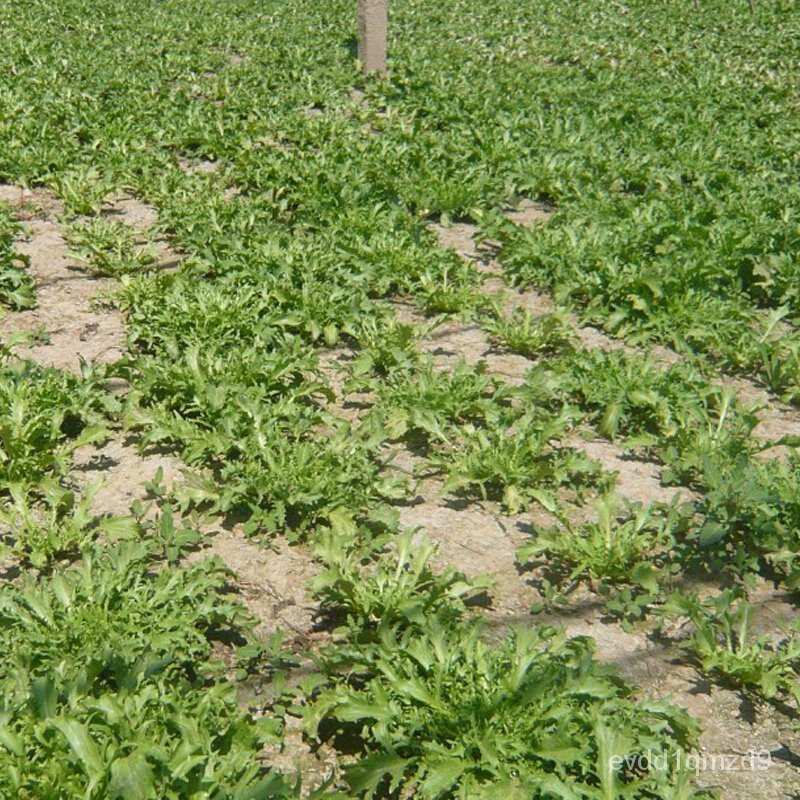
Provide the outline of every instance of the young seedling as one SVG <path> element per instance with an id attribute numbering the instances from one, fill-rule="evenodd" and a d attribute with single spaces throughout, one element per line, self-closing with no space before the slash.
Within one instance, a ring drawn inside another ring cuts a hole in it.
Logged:
<path id="1" fill-rule="evenodd" d="M 560 525 L 537 531 L 534 540 L 518 550 L 518 559 L 523 563 L 544 557 L 550 565 L 554 564 L 568 572 L 570 581 L 585 579 L 613 584 L 630 584 L 639 586 L 651 593 L 657 592 L 660 578 L 664 572 L 664 562 L 675 543 L 676 531 L 682 520 L 681 511 L 676 501 L 667 508 L 656 506 L 645 507 L 641 504 L 623 501 L 608 493 L 593 504 L 597 514 L 596 521 L 575 526 L 551 498 L 540 494 L 538 498 L 549 512 L 558 518 Z"/>
<path id="2" fill-rule="evenodd" d="M 556 353 L 570 352 L 575 349 L 577 338 L 575 331 L 563 313 L 556 313 L 534 316 L 528 309 L 515 309 L 509 316 L 497 312 L 485 326 L 487 331 L 495 344 L 506 348 L 527 358 L 533 359 Z"/>
<path id="3" fill-rule="evenodd" d="M 670 597 L 663 609 L 664 615 L 687 618 L 693 624 L 694 630 L 684 645 L 694 656 L 703 671 L 720 678 L 732 685 L 753 693 L 767 700 L 790 698 L 800 707 L 800 641 L 797 624 L 782 638 L 755 635 L 753 627 L 754 606 L 731 590 L 727 590 L 703 601 L 693 596 L 677 594 Z"/>
<path id="4" fill-rule="evenodd" d="M 535 495 L 536 491 L 544 488 L 569 487 L 581 492 L 594 487 L 607 488 L 613 477 L 579 451 L 556 443 L 564 437 L 572 419 L 568 414 L 552 415 L 536 409 L 515 418 L 506 415 L 494 420 L 487 426 L 466 425 L 452 431 L 448 442 L 430 457 L 431 465 L 446 471 L 444 490 L 501 502 L 505 510 L 512 514 L 521 512 Z"/>
<path id="5" fill-rule="evenodd" d="M 99 213 L 112 188 L 110 182 L 102 176 L 99 170 L 94 167 L 79 167 L 70 171 L 58 174 L 53 178 L 53 188 L 63 202 L 66 213 L 70 216 L 85 215 L 93 215 Z"/>
<path id="6" fill-rule="evenodd" d="M 29 257 L 16 252 L 15 246 L 16 238 L 20 232 L 20 227 L 7 208 L 0 204 L 0 303 L 18 311 L 35 307 L 35 283 L 28 271 L 30 264 Z"/>
<path id="7" fill-rule="evenodd" d="M 74 221 L 66 228 L 66 238 L 71 247 L 71 255 L 84 263 L 91 273 L 98 276 L 118 276 L 132 274 L 139 274 L 156 264 L 157 256 L 154 250 L 149 244 L 140 242 L 140 236 L 128 226 L 121 222 L 101 217 L 93 217 L 88 222 Z"/>

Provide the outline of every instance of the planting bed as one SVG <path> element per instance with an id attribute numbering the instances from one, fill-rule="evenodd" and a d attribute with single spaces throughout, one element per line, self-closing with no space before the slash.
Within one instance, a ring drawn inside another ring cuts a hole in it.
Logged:
<path id="1" fill-rule="evenodd" d="M 796 618 L 800 573 L 800 297 L 796 5 L 790 2 L 552 2 L 392 0 L 389 76 L 365 79 L 353 61 L 355 16 L 350 0 L 142 0 L 46 0 L 0 6 L 0 410 L 0 796 L 17 798 L 697 798 L 800 797 L 800 638 Z"/>

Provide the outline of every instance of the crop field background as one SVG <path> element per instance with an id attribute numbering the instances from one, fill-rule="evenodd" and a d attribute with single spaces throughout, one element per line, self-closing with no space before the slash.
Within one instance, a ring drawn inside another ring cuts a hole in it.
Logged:
<path id="1" fill-rule="evenodd" d="M 800 7 L 792 0 L 629 0 L 391 0 L 389 78 L 365 78 L 355 61 L 355 7 L 349 0 L 6 0 L 0 6 L 0 797 L 26 800 L 336 798 L 669 800 L 800 797 L 800 268 Z"/>

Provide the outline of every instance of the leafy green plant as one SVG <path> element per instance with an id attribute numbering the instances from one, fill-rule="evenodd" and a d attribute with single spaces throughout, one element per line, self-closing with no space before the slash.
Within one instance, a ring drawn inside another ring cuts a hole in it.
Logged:
<path id="1" fill-rule="evenodd" d="M 709 364 L 758 377 L 789 400 L 796 400 L 798 188 L 794 145 L 799 133 L 793 70 L 798 10 L 793 3 L 761 4 L 755 16 L 741 3 L 708 2 L 689 15 L 684 2 L 610 4 L 465 0 L 458 13 L 433 13 L 424 3 L 398 3 L 391 81 L 366 82 L 355 96 L 352 57 L 341 45 L 351 10 L 334 0 L 302 0 L 265 7 L 251 3 L 127 3 L 45 2 L 0 4 L 0 26 L 8 43 L 0 55 L 0 96 L 13 124 L 0 124 L 0 175 L 4 181 L 55 187 L 69 214 L 97 214 L 113 188 L 150 199 L 185 260 L 179 273 L 122 275 L 120 300 L 129 330 L 130 357 L 115 370 L 130 383 L 125 418 L 145 446 L 173 447 L 191 466 L 183 504 L 250 516 L 250 531 L 346 530 L 398 492 L 383 476 L 389 437 L 419 438 L 456 491 L 501 499 L 517 510 L 548 488 L 605 483 L 564 445 L 564 425 L 546 439 L 550 418 L 590 427 L 661 464 L 665 480 L 689 484 L 698 494 L 694 557 L 713 570 L 763 570 L 796 581 L 797 458 L 760 464 L 754 414 L 706 379 Z M 661 373 L 655 363 L 550 356 L 521 395 L 506 396 L 474 380 L 430 380 L 401 328 L 386 326 L 386 300 L 400 296 L 431 314 L 485 313 L 479 269 L 437 245 L 427 226 L 432 217 L 488 221 L 507 279 L 552 291 L 559 306 L 631 344 L 665 342 L 693 362 Z M 536 683 L 550 669 L 524 645 L 520 656 L 446 629 L 447 654 L 418 677 L 425 689 L 460 713 L 421 716 L 420 733 L 400 755 L 403 781 L 437 763 L 435 749 L 472 725 L 471 712 L 496 699 L 499 710 L 481 741 L 501 741 L 513 729 L 530 744 L 540 709 L 501 691 L 510 664 Z M 66 474 L 71 443 L 96 422 L 85 406 L 50 426 L 45 402 L 28 398 L 42 382 L 29 367 L 0 403 L 3 495 L 22 483 L 39 497 Z M 592 706 L 583 695 L 563 705 L 555 727 L 574 718 L 583 749 L 575 762 L 538 762 L 586 796 L 689 796 L 679 777 L 673 790 L 657 776 L 609 776 L 598 753 L 616 742 L 582 714 L 590 706 L 616 718 L 617 707 Z M 325 409 L 359 387 L 334 395 L 322 377 L 315 351 L 343 341 L 359 343 L 376 409 L 370 424 L 347 423 Z M 395 700 L 386 730 L 408 730 L 416 708 L 432 709 L 375 666 L 333 675 L 351 691 L 379 691 Z M 17 773 L 36 795 L 40 748 L 59 741 L 71 762 L 46 789 L 72 795 L 78 760 L 60 730 L 33 735 Z M 25 264 L 0 244 L 0 297 L 19 306 L 31 302 Z M 424 789 L 478 797 L 493 791 L 472 746 L 466 773 Z M 545 225 L 495 224 L 509 203 L 522 197 L 548 201 L 556 210 Z M 510 745 L 496 769 L 496 795 L 511 796 L 518 762 Z M 165 523 L 157 548 L 175 562 L 189 536 Z M 180 158 L 224 164 L 224 175 L 184 174 Z M 368 755 L 398 752 L 374 745 L 380 726 L 353 704 L 344 712 L 375 731 Z M 381 661 L 395 675 L 418 676 L 400 648 Z M 191 719 L 218 720 L 187 690 Z M 413 626 L 405 623 L 386 641 L 414 644 Z M 155 786 L 155 796 L 187 795 L 181 783 Z M 553 670 L 555 685 L 571 688 L 571 672 Z M 356 598 L 352 618 L 380 602 Z M 432 621 L 419 649 L 435 652 Z M 93 706 L 79 721 L 89 725 L 103 712 Z M 417 396 L 408 384 L 418 373 L 426 379 Z M 4 413 L 18 402 L 25 424 Z M 576 659 L 588 660 L 588 647 L 572 644 Z M 88 382 L 68 385 L 78 397 Z"/>
<path id="2" fill-rule="evenodd" d="M 27 270 L 30 264 L 28 257 L 15 252 L 14 243 L 19 231 L 18 225 L 2 204 L 0 204 L 0 303 L 6 305 L 15 310 L 31 309 L 36 305 L 34 280 Z"/>
<path id="3" fill-rule="evenodd" d="M 511 514 L 520 512 L 540 489 L 570 487 L 580 491 L 595 487 L 607 487 L 614 477 L 604 474 L 599 465 L 575 449 L 554 444 L 566 434 L 570 420 L 568 415 L 550 415 L 531 410 L 514 420 L 484 428 L 467 424 L 460 428 L 457 435 L 451 434 L 446 443 L 431 456 L 431 464 L 447 472 L 443 490 L 477 495 L 485 499 L 499 500 Z"/>
<path id="4" fill-rule="evenodd" d="M 52 180 L 53 187 L 63 202 L 67 214 L 71 216 L 82 215 L 93 215 L 99 213 L 106 198 L 110 193 L 113 187 L 108 179 L 103 177 L 97 167 L 87 166 L 80 166 L 62 174 L 55 175 Z"/>
<path id="5" fill-rule="evenodd" d="M 359 326 L 355 334 L 360 350 L 357 356 L 350 366 L 351 382 L 348 388 L 356 388 L 370 385 L 364 381 L 366 376 L 377 375 L 383 377 L 397 372 L 401 373 L 410 371 L 417 365 L 419 357 L 416 347 L 417 332 L 414 326 L 396 321 L 392 318 L 371 319 L 367 318 Z"/>
<path id="6" fill-rule="evenodd" d="M 360 545 L 358 539 L 343 536 L 341 532 L 324 532 L 315 543 L 315 553 L 326 565 L 312 583 L 313 590 L 327 608 L 345 616 L 347 625 L 342 632 L 359 631 L 359 639 L 365 641 L 380 627 L 395 624 L 423 624 L 425 619 L 449 607 L 454 614 L 463 613 L 465 598 L 487 588 L 490 584 L 485 580 L 467 580 L 464 575 L 450 568 L 437 573 L 432 570 L 430 563 L 436 549 L 430 542 L 417 540 L 420 536 L 411 530 L 387 540 L 385 536 L 374 540 L 367 546 Z M 380 555 L 381 548 L 389 543 L 392 555 Z M 376 550 L 378 555 L 372 571 L 365 569 L 376 556 Z"/>
<path id="7" fill-rule="evenodd" d="M 730 589 L 714 597 L 703 600 L 691 596 L 675 595 L 669 598 L 663 610 L 668 615 L 688 618 L 695 628 L 684 646 L 694 655 L 703 671 L 734 685 L 755 693 L 768 700 L 779 698 L 790 698 L 800 705 L 800 642 L 795 629 L 779 640 L 766 635 L 756 636 L 753 629 L 753 606 Z"/>
<path id="8" fill-rule="evenodd" d="M 547 510 L 558 517 L 560 525 L 536 532 L 534 540 L 519 549 L 518 558 L 522 563 L 543 557 L 547 562 L 568 571 L 570 582 L 582 578 L 614 584 L 635 584 L 652 593 L 657 593 L 659 580 L 665 569 L 665 563 L 674 547 L 684 520 L 677 504 L 665 509 L 652 506 L 646 508 L 640 504 L 623 503 L 614 495 L 607 495 L 594 502 L 597 520 L 578 526 L 573 525 L 566 514 L 560 512 L 555 504 L 543 497 Z"/>
<path id="9" fill-rule="evenodd" d="M 154 265 L 157 261 L 156 253 L 150 245 L 140 243 L 140 236 L 124 223 L 104 217 L 94 217 L 85 222 L 72 222 L 66 229 L 67 240 L 71 247 L 71 255 L 84 263 L 91 273 L 100 276 L 117 276 L 139 273 Z"/>
<path id="10" fill-rule="evenodd" d="M 562 525 L 538 531 L 535 540 L 519 549 L 518 558 L 523 562 L 543 556 L 568 570 L 570 581 L 583 577 L 614 583 L 635 583 L 652 592 L 657 590 L 660 570 L 657 564 L 674 547 L 679 519 L 677 505 L 665 510 L 631 503 L 622 504 L 618 497 L 607 495 L 593 503 L 598 520 L 577 526 L 551 502 L 545 500 L 547 510 L 556 515 Z"/>
<path id="11" fill-rule="evenodd" d="M 383 497 L 403 495 L 401 482 L 378 475 L 383 460 L 369 435 L 354 435 L 345 423 L 320 408 L 315 397 L 333 399 L 325 384 L 312 379 L 315 362 L 310 353 L 294 338 L 264 354 L 252 347 L 236 352 L 223 341 L 202 351 L 194 345 L 179 355 L 175 344 L 171 349 L 177 355 L 169 365 L 162 356 L 137 362 L 138 391 L 129 393 L 125 419 L 131 429 L 143 429 L 142 446 L 165 443 L 179 447 L 184 460 L 193 468 L 193 478 L 185 484 L 181 500 L 185 506 L 202 506 L 221 513 L 246 513 L 249 517 L 247 532 L 291 530 L 298 536 L 338 510 L 358 511 Z"/>
<path id="12" fill-rule="evenodd" d="M 445 269 L 440 273 L 427 272 L 421 275 L 415 290 L 422 308 L 427 315 L 446 314 L 453 314 L 465 311 L 478 309 L 489 304 L 485 296 L 476 291 L 479 281 L 478 275 L 468 264 L 461 264 Z"/>
<path id="13" fill-rule="evenodd" d="M 577 341 L 576 333 L 562 312 L 536 316 L 526 309 L 516 309 L 509 315 L 497 314 L 484 325 L 494 342 L 514 352 L 531 359 L 554 353 L 568 352 L 574 349 Z"/>
<path id="14" fill-rule="evenodd" d="M 176 565 L 191 551 L 195 549 L 203 538 L 197 527 L 191 520 L 177 520 L 169 504 L 163 501 L 158 504 L 159 513 L 154 517 L 147 513 L 151 510 L 138 499 L 131 504 L 131 514 L 141 532 L 147 539 L 154 552 L 160 552 L 161 557 L 170 565 Z M 128 522 L 130 518 L 125 518 L 123 522 Z"/>
<path id="15" fill-rule="evenodd" d="M 26 559 L 35 567 L 42 567 L 57 558 L 73 555 L 99 537 L 104 535 L 106 539 L 136 536 L 137 530 L 134 521 L 128 518 L 97 518 L 91 511 L 92 502 L 100 484 L 93 484 L 81 495 L 62 489 L 51 489 L 40 503 L 32 504 L 24 491 L 13 485 L 10 490 L 10 503 L 0 506 L 0 529 L 8 543 L 8 550 Z"/>
<path id="16" fill-rule="evenodd" d="M 398 542 L 397 558 L 378 563 L 374 577 L 366 571 L 359 582 L 341 572 L 341 554 L 331 540 L 335 569 L 322 577 L 322 586 L 349 613 L 344 643 L 323 653 L 322 662 L 332 685 L 323 688 L 308 707 L 301 709 L 308 733 L 315 737 L 349 732 L 363 742 L 363 751 L 344 772 L 353 796 L 375 797 L 402 790 L 423 798 L 528 797 L 544 793 L 590 796 L 671 797 L 676 782 L 686 783 L 674 767 L 677 750 L 693 746 L 697 730 L 686 715 L 664 703 L 633 704 L 629 687 L 592 659 L 591 641 L 581 637 L 569 639 L 546 627 L 515 630 L 493 645 L 482 639 L 480 623 L 463 617 L 462 584 L 451 572 L 437 578 L 427 571 L 430 548 L 413 555 L 409 533 Z M 674 766 L 642 775 L 615 770 L 613 759 L 654 747 Z"/>
<path id="17" fill-rule="evenodd" d="M 370 748 L 345 774 L 355 797 L 375 797 L 402 787 L 422 798 L 527 797 L 545 793 L 609 798 L 622 791 L 633 797 L 669 797 L 677 777 L 674 770 L 640 776 L 616 774 L 611 759 L 651 747 L 674 762 L 677 749 L 692 746 L 695 731 L 687 716 L 668 705 L 652 703 L 638 707 L 627 699 L 628 690 L 591 661 L 591 647 L 585 638 L 566 641 L 547 629 L 518 630 L 494 648 L 481 641 L 475 628 L 451 629 L 433 622 L 422 632 L 408 630 L 400 635 L 387 629 L 369 657 L 354 665 L 363 675 L 359 686 L 342 685 L 321 694 L 307 719 L 311 735 L 317 732 L 321 719 L 359 726 Z"/>
<path id="18" fill-rule="evenodd" d="M 479 427 L 501 419 L 511 405 L 511 392 L 495 377 L 488 374 L 484 363 L 473 368 L 462 361 L 451 370 L 443 371 L 437 370 L 431 360 L 419 364 L 414 371 L 400 371 L 390 374 L 380 387 L 380 391 L 371 415 L 390 439 L 416 439 L 421 437 L 430 442 L 446 442 L 453 427 L 469 424 Z"/>
<path id="19" fill-rule="evenodd" d="M 0 354 L 0 494 L 5 493 L 13 486 L 29 491 L 44 488 L 67 473 L 71 454 L 81 446 L 103 440 L 106 435 L 104 418 L 116 409 L 119 403 L 106 392 L 99 373 L 86 366 L 82 378 Z"/>
<path id="20" fill-rule="evenodd" d="M 733 391 L 712 383 L 691 362 L 662 367 L 650 356 L 616 351 L 582 351 L 536 368 L 527 379 L 531 397 L 553 402 L 553 395 L 561 400 L 576 404 L 599 433 L 613 441 L 620 441 L 629 447 L 656 448 L 665 459 L 680 458 L 693 451 L 695 461 L 700 462 L 710 451 L 751 452 L 755 449 L 750 436 L 758 421 L 755 409 L 744 407 L 737 399 Z"/>
<path id="21" fill-rule="evenodd" d="M 208 562 L 185 569 L 155 569 L 146 546 L 125 543 L 111 550 L 90 549 L 80 564 L 47 577 L 27 577 L 18 584 L 0 587 L 0 628 L 3 698 L 0 708 L 0 785 L 4 793 L 18 797 L 50 796 L 57 797 L 123 798 L 200 797 L 293 797 L 295 792 L 276 775 L 262 771 L 253 756 L 261 743 L 278 735 L 279 723 L 271 718 L 257 724 L 237 710 L 233 686 L 214 676 L 208 637 L 220 626 L 240 626 L 245 620 L 240 607 L 223 599 L 225 576 L 218 564 Z"/>
<path id="22" fill-rule="evenodd" d="M 599 433 L 662 463 L 661 481 L 685 485 L 704 493 L 696 506 L 703 520 L 686 536 L 690 546 L 685 555 L 715 573 L 721 570 L 740 573 L 759 570 L 766 563 L 783 571 L 797 548 L 791 537 L 799 516 L 794 498 L 799 481 L 795 454 L 791 451 L 785 460 L 765 460 L 758 454 L 779 443 L 794 447 L 793 437 L 764 443 L 753 435 L 759 419 L 758 408 L 743 406 L 731 389 L 715 385 L 690 363 L 661 368 L 646 357 L 621 353 L 595 353 L 585 352 L 557 360 L 531 372 L 524 394 L 534 402 L 556 405 L 575 404 Z"/>

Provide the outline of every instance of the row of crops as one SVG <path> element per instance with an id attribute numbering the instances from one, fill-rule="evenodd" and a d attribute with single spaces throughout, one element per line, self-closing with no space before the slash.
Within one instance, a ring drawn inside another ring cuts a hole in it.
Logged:
<path id="1" fill-rule="evenodd" d="M 353 63 L 351 0 L 140 0 L 11 0 L 0 6 L 0 181 L 50 189 L 64 204 L 60 227 L 76 262 L 89 274 L 115 278 L 114 302 L 126 317 L 127 350 L 121 361 L 68 374 L 21 358 L 17 336 L 0 342 L 0 689 L 0 795 L 11 798 L 291 798 L 295 797 L 546 798 L 704 798 L 678 756 L 696 748 L 702 723 L 669 701 L 649 699 L 594 657 L 593 642 L 535 622 L 487 633 L 480 605 L 491 585 L 437 564 L 424 532 L 403 531 L 398 508 L 415 497 L 417 478 L 435 474 L 453 501 L 491 504 L 510 519 L 544 509 L 553 525 L 534 528 L 516 556 L 520 570 L 540 570 L 544 608 L 583 585 L 625 627 L 687 620 L 686 656 L 711 680 L 771 704 L 791 725 L 800 701 L 800 638 L 754 634 L 749 592 L 766 579 L 791 598 L 800 586 L 800 460 L 793 435 L 763 438 L 758 410 L 742 400 L 722 373 L 759 383 L 775 402 L 800 403 L 798 117 L 798 11 L 792 2 L 669 2 L 393 0 L 390 80 L 365 82 Z M 309 652 L 289 641 L 259 638 L 222 562 L 196 557 L 210 526 L 236 525 L 259 547 L 283 539 L 315 560 L 312 594 L 325 635 Z M 122 517 L 99 513 L 74 475 L 77 450 L 106 441 L 121 429 L 142 448 L 179 455 L 187 476 L 172 486 L 152 480 L 149 501 Z M 559 310 L 539 318 L 492 301 L 476 264 L 440 247 L 430 225 L 468 219 L 495 250 L 507 284 L 551 293 Z M 519 383 L 465 364 L 443 369 L 422 347 L 434 322 L 451 317 L 477 325 L 496 346 L 529 358 L 530 370 Z M 607 440 L 633 457 L 657 465 L 663 483 L 681 490 L 673 503 L 633 504 L 615 490 L 616 476 L 585 455 L 579 436 Z M 25 229 L 14 209 L 0 207 L 0 300 L 10 316 L 35 304 L 35 285 L 16 246 Z M 299 720 L 306 745 L 335 753 L 328 780 L 303 782 L 268 756 L 286 750 Z M 133 194 L 158 210 L 158 226 L 142 233 L 105 213 L 108 199 Z M 519 226 L 503 213 L 524 197 L 556 209 L 545 225 Z M 575 317 L 631 347 L 596 351 L 580 345 Z M 254 679 L 266 688 L 256 712 L 240 707 L 241 687 Z M 167 236 L 180 268 L 161 270 L 155 240 Z M 425 324 L 401 322 L 393 302 L 411 302 Z M 414 452 L 415 474 L 393 468 L 398 452 Z M 658 767 L 637 769 L 624 757 L 647 752 Z M 716 590 L 700 596 L 685 590 L 686 576 Z M 680 357 L 667 365 L 651 346 L 664 344 Z"/>

